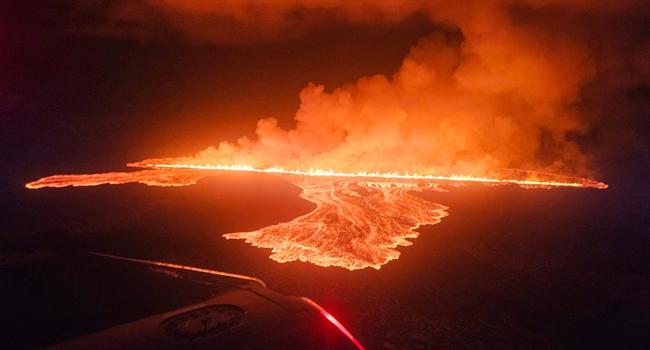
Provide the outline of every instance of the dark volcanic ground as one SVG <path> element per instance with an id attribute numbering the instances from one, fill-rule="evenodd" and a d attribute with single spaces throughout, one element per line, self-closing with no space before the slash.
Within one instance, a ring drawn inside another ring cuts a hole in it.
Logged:
<path id="1" fill-rule="evenodd" d="M 224 240 L 220 234 L 254 229 L 287 220 L 309 211 L 313 205 L 297 196 L 300 190 L 277 176 L 237 174 L 212 178 L 187 188 L 151 188 L 139 185 L 29 191 L 18 188 L 2 191 L 0 257 L 1 303 L 30 303 L 30 298 L 47 298 L 51 291 L 33 290 L 16 301 L 14 292 L 30 278 L 16 279 L 16 271 L 41 264 L 62 249 L 78 251 L 92 250 L 133 257 L 169 261 L 253 275 L 264 279 L 271 288 L 291 294 L 311 297 L 336 315 L 370 349 L 491 348 L 649 348 L 650 301 L 649 194 L 645 189 L 623 184 L 604 191 L 567 189 L 527 190 L 510 186 L 498 187 L 474 186 L 454 189 L 447 193 L 429 192 L 421 196 L 450 207 L 450 215 L 438 225 L 423 227 L 413 246 L 401 248 L 401 257 L 377 270 L 348 271 L 338 268 L 324 268 L 301 262 L 279 264 L 267 258 L 271 251 L 252 247 L 239 240 Z M 2 322 L 16 322 L 1 317 Z"/>

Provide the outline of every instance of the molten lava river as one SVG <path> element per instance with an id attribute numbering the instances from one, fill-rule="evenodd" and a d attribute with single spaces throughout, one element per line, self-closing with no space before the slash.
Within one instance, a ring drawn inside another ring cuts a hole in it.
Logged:
<path id="1" fill-rule="evenodd" d="M 352 270 L 370 267 L 378 269 L 384 264 L 399 257 L 400 253 L 396 248 L 413 244 L 409 239 L 417 238 L 419 225 L 436 224 L 447 215 L 447 207 L 420 198 L 413 193 L 426 190 L 443 191 L 447 185 L 457 186 L 470 182 L 517 185 L 527 187 L 556 187 L 607 188 L 605 184 L 591 180 L 575 178 L 554 178 L 517 180 L 465 177 L 433 178 L 414 175 L 378 174 L 352 174 L 328 172 L 292 172 L 279 169 L 255 169 L 248 167 L 212 167 L 177 165 L 145 165 L 151 169 L 129 172 L 117 172 L 75 175 L 54 175 L 26 184 L 27 188 L 34 189 L 46 187 L 91 186 L 110 184 L 140 183 L 152 186 L 185 186 L 194 184 L 202 178 L 214 175 L 216 171 L 249 171 L 275 173 L 303 189 L 301 197 L 317 205 L 313 211 L 289 221 L 261 228 L 255 231 L 227 233 L 223 236 L 228 239 L 242 239 L 255 246 L 272 249 L 271 259 L 280 262 L 298 261 L 308 262 L 321 266 L 337 266 Z"/>
<path id="2" fill-rule="evenodd" d="M 322 266 L 340 266 L 351 270 L 372 267 L 379 269 L 381 265 L 400 256 L 395 247 L 411 245 L 409 238 L 416 238 L 419 234 L 414 230 L 421 225 L 438 223 L 447 214 L 444 206 L 426 201 L 409 193 L 416 188 L 386 183 L 360 182 L 354 179 L 308 178 L 304 177 L 288 177 L 290 181 L 303 189 L 301 197 L 316 204 L 316 209 L 289 222 L 266 227 L 252 232 L 229 233 L 224 235 L 227 239 L 245 239 L 247 243 L 260 247 L 272 248 L 273 253 L 270 257 L 276 261 L 283 262 L 298 260 L 310 262 Z"/>

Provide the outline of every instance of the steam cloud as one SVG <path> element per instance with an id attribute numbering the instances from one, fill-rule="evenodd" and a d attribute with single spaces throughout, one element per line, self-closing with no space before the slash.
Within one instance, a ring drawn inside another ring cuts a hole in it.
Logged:
<path id="1" fill-rule="evenodd" d="M 598 118 L 599 111 L 585 107 L 586 101 L 606 94 L 614 88 L 625 89 L 650 82 L 650 42 L 646 37 L 636 41 L 620 41 L 626 32 L 613 30 L 607 19 L 632 13 L 643 3 L 639 1 L 604 2 L 596 5 L 589 1 L 555 1 L 533 0 L 522 2 L 496 1 L 457 2 L 441 1 L 339 1 L 335 0 L 253 1 L 146 0 L 138 2 L 116 1 L 101 2 L 107 16 L 94 29 L 97 33 L 150 37 L 164 27 L 193 41 L 213 43 L 249 42 L 275 40 L 300 35 L 321 22 L 323 10 L 340 20 L 374 23 L 397 22 L 416 12 L 422 13 L 451 29 L 437 31 L 419 40 L 404 59 L 400 68 L 392 76 L 378 75 L 360 78 L 357 82 L 328 91 L 321 85 L 310 83 L 300 92 L 300 109 L 295 113 L 296 126 L 288 131 L 281 128 L 273 117 L 259 120 L 254 140 L 244 137 L 234 142 L 222 142 L 193 156 L 172 161 L 187 163 L 243 163 L 259 167 L 278 166 L 289 168 L 329 168 L 348 171 L 403 171 L 440 174 L 461 173 L 484 175 L 501 168 L 518 168 L 583 175 L 591 173 L 589 159 L 576 140 L 576 136 L 590 131 L 589 121 Z M 98 3 L 78 5 L 78 11 L 91 11 Z"/>

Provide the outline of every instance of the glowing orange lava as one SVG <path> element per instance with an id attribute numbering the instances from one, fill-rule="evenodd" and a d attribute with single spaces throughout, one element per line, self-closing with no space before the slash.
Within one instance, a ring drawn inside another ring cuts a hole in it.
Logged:
<path id="1" fill-rule="evenodd" d="M 532 172 L 526 172 L 527 178 L 496 178 L 454 174 L 448 176 L 438 175 L 400 173 L 396 172 L 387 173 L 375 172 L 347 172 L 312 168 L 307 170 L 289 170 L 278 167 L 260 169 L 247 165 L 240 164 L 232 165 L 160 163 L 138 162 L 140 163 L 129 163 L 128 166 L 137 167 L 145 167 L 169 169 L 184 169 L 230 171 L 240 171 L 264 173 L 307 176 L 313 177 L 374 178 L 393 180 L 409 180 L 440 181 L 468 183 L 507 184 L 513 184 L 528 187 L 569 187 L 606 189 L 608 185 L 604 183 L 588 179 L 550 174 L 543 174 Z"/>
<path id="2" fill-rule="evenodd" d="M 43 178 L 26 184 L 25 187 L 29 189 L 37 189 L 47 187 L 59 188 L 68 186 L 77 187 L 95 186 L 106 184 L 114 184 L 139 183 L 151 186 L 185 186 L 194 184 L 200 179 L 206 176 L 204 173 L 194 170 L 172 169 L 152 169 L 146 170 L 127 172 L 115 172 L 88 174 L 54 175 Z"/>
<path id="3" fill-rule="evenodd" d="M 304 170 L 287 170 L 280 168 L 259 169 L 244 165 L 205 165 L 157 163 L 133 163 L 128 166 L 146 167 L 146 170 L 78 175 L 52 175 L 27 184 L 26 188 L 35 189 L 46 187 L 91 186 L 106 184 L 140 183 L 152 186 L 185 186 L 194 184 L 200 179 L 226 171 L 243 171 L 276 174 L 282 176 L 303 190 L 301 197 L 315 204 L 317 208 L 288 222 L 280 223 L 249 232 L 226 233 L 224 237 L 228 239 L 243 239 L 254 246 L 272 249 L 271 259 L 280 262 L 301 261 L 323 266 L 337 266 L 352 270 L 371 267 L 377 269 L 388 262 L 399 258 L 400 252 L 395 248 L 413 244 L 408 240 L 418 237 L 417 228 L 422 225 L 435 224 L 447 215 L 447 207 L 416 197 L 413 192 L 428 190 L 440 190 L 443 185 L 477 183 L 493 185 L 512 185 L 547 188 L 556 187 L 591 188 L 603 189 L 608 187 L 604 183 L 586 179 L 528 172 L 516 172 L 518 177 L 506 178 L 493 178 L 456 175 L 444 176 L 396 173 L 353 173 L 314 169 Z"/>
<path id="4" fill-rule="evenodd" d="M 300 261 L 309 262 L 321 266 L 338 266 L 352 270 L 370 267 L 379 269 L 381 265 L 398 258 L 400 253 L 394 248 L 413 244 L 408 240 L 418 237 L 417 228 L 421 225 L 438 223 L 447 213 L 445 207 L 414 196 L 410 192 L 417 191 L 419 187 L 401 186 L 378 186 L 350 179 L 320 178 L 316 179 L 292 176 L 287 179 L 303 189 L 302 198 L 316 204 L 316 209 L 291 221 L 270 226 L 251 232 L 228 233 L 223 236 L 229 239 L 242 239 L 255 246 L 273 249 L 270 258 L 279 262 Z"/>

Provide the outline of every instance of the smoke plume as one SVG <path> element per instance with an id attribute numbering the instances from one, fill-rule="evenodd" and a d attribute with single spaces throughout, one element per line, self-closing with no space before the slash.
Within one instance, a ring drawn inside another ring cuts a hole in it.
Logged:
<path id="1" fill-rule="evenodd" d="M 172 32 L 194 42 L 220 44 L 279 40 L 304 35 L 319 24 L 332 20 L 371 23 L 397 22 L 414 13 L 423 13 L 444 28 L 420 39 L 411 49 L 398 70 L 390 75 L 376 74 L 329 91 L 317 83 L 309 83 L 300 93 L 300 106 L 295 115 L 295 126 L 287 130 L 278 126 L 278 121 L 271 117 L 258 120 L 255 139 L 243 137 L 233 142 L 222 142 L 195 155 L 179 159 L 151 160 L 144 162 L 247 164 L 259 167 L 279 166 L 292 169 L 317 168 L 351 171 L 396 171 L 442 174 L 457 173 L 488 175 L 497 169 L 514 168 L 584 175 L 591 173 L 590 160 L 579 140 L 581 135 L 592 132 L 591 121 L 596 118 L 594 95 L 608 95 L 611 90 L 647 84 L 650 79 L 648 64 L 650 42 L 646 37 L 636 41 L 625 41 L 626 29 L 615 30 L 610 18 L 628 17 L 643 3 L 636 1 L 623 1 L 594 4 L 589 1 L 555 1 L 533 0 L 522 2 L 496 1 L 457 2 L 441 1 L 339 1 L 335 0 L 237 1 L 144 0 L 139 2 L 103 1 L 77 6 L 77 11 L 86 12 L 102 6 L 105 17 L 93 27 L 96 32 L 114 35 L 135 35 L 142 38 Z M 585 107 L 585 89 L 590 91 L 592 105 Z"/>

